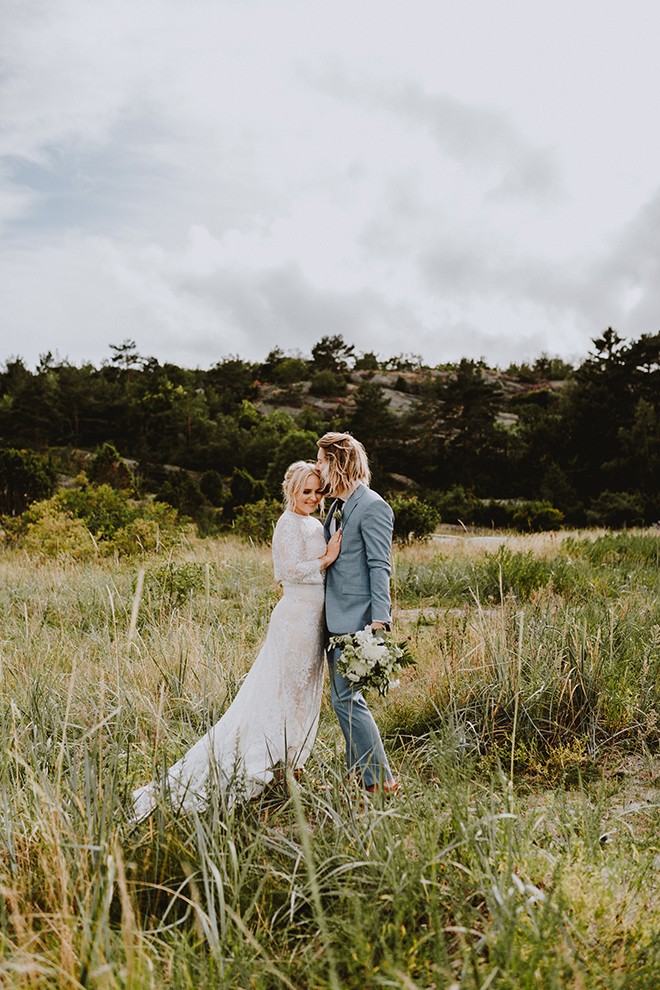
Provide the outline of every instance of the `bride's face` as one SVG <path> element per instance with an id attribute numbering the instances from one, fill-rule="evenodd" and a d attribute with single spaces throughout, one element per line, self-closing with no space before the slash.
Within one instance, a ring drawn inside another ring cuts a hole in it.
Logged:
<path id="1" fill-rule="evenodd" d="M 306 479 L 302 489 L 294 499 L 293 509 L 297 514 L 306 515 L 311 515 L 317 508 L 323 497 L 323 490 L 320 477 L 314 473 L 310 473 Z"/>

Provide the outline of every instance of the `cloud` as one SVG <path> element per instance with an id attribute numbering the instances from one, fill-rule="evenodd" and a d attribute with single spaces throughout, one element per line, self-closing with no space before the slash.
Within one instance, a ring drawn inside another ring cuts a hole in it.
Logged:
<path id="1" fill-rule="evenodd" d="M 107 356 L 109 344 L 129 337 L 135 339 L 141 352 L 187 363 L 206 365 L 231 352 L 257 360 L 278 343 L 310 354 L 312 345 L 324 335 L 340 334 L 367 350 L 377 343 L 386 355 L 409 349 L 401 329 L 416 332 L 416 318 L 403 304 L 392 305 L 368 288 L 340 291 L 314 284 L 296 264 L 273 265 L 217 264 L 213 259 L 214 248 L 220 258 L 224 247 L 210 239 L 207 232 L 194 231 L 181 251 L 165 252 L 161 247 L 118 246 L 105 239 L 73 236 L 31 248 L 29 272 L 21 249 L 6 257 L 8 275 L 7 306 L 21 324 L 30 323 L 34 328 L 27 355 L 21 335 L 15 336 L 15 351 L 34 362 L 40 353 L 53 348 L 54 339 L 62 356 L 83 354 L 96 362 Z"/>
<path id="2" fill-rule="evenodd" d="M 5 348 L 20 347 L 31 361 L 44 349 L 97 360 L 126 335 L 160 359 L 204 364 L 232 351 L 259 359 L 274 345 L 308 352 L 321 335 L 341 333 L 361 350 L 418 352 L 431 362 L 473 355 L 504 362 L 536 348 L 571 355 L 611 321 L 632 335 L 648 326 L 658 302 L 655 131 L 638 127 L 625 106 L 644 106 L 651 113 L 652 31 L 605 12 L 596 25 L 573 4 L 487 8 L 478 22 L 460 5 L 376 3 L 319 5 L 287 0 L 196 0 L 184 6 L 171 0 L 63 0 L 14 3 L 0 45 L 0 216 Z M 600 45 L 616 26 L 617 72 L 584 42 L 593 28 Z"/>
<path id="3" fill-rule="evenodd" d="M 610 240 L 607 251 L 594 273 L 594 290 L 599 290 L 608 298 L 612 314 L 611 323 L 615 324 L 620 333 L 627 335 L 636 335 L 642 332 L 657 332 L 660 325 L 660 186 L 636 213 Z"/>
<path id="4" fill-rule="evenodd" d="M 128 106 L 141 103 L 140 93 L 149 69 L 149 50 L 140 50 L 141 29 L 147 22 L 140 18 L 138 5 L 129 6 L 125 0 L 119 0 L 112 6 L 95 3 L 81 4 L 73 0 L 64 0 L 56 7 L 47 3 L 33 3 L 17 9 L 15 19 L 8 19 L 2 47 L 3 64 L 1 153 L 17 155 L 42 164 L 57 156 L 60 148 L 97 147 L 106 143 Z"/>
<path id="5" fill-rule="evenodd" d="M 563 193 L 563 182 L 555 150 L 536 147 L 525 138 L 502 111 L 482 104 L 469 103 L 444 92 L 432 92 L 418 82 L 404 79 L 395 82 L 390 78 L 366 78 L 363 73 L 349 74 L 344 67 L 334 64 L 321 71 L 307 70 L 306 75 L 318 89 L 341 100 L 366 107 L 372 112 L 392 114 L 412 127 L 426 130 L 441 153 L 464 167 L 479 173 L 494 174 L 499 177 L 489 195 L 499 200 L 512 197 L 555 198 Z"/>

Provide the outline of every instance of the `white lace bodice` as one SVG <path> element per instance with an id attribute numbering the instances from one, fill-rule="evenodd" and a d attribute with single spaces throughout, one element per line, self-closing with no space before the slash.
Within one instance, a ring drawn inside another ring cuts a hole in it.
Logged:
<path id="1" fill-rule="evenodd" d="M 316 518 L 305 516 L 286 510 L 276 524 L 272 544 L 272 551 L 275 579 L 285 586 L 301 584 L 323 584 L 324 577 L 319 558 L 324 554 L 326 547 L 322 524 Z"/>

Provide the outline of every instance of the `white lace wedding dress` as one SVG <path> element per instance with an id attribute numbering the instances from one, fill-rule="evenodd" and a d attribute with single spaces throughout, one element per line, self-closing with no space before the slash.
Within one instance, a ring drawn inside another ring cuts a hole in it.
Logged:
<path id="1" fill-rule="evenodd" d="M 154 810 L 161 796 L 167 797 L 174 809 L 186 812 L 205 807 L 210 789 L 225 791 L 228 806 L 238 798 L 247 799 L 256 795 L 274 778 L 273 768 L 280 763 L 294 769 L 302 767 L 310 752 L 316 736 L 324 677 L 323 638 L 324 580 L 319 560 L 326 548 L 322 526 L 317 519 L 287 510 L 279 519 L 274 532 L 272 550 L 275 578 L 283 584 L 283 596 L 273 610 L 264 644 L 232 703 L 219 721 L 168 772 L 165 780 L 152 782 L 133 791 L 134 820 L 142 820 Z"/>

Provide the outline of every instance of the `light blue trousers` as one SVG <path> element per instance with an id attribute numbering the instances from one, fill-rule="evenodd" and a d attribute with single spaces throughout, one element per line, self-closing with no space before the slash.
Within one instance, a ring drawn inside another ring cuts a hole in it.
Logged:
<path id="1" fill-rule="evenodd" d="M 341 647 L 335 647 L 328 652 L 331 699 L 346 741 L 346 760 L 349 773 L 358 768 L 364 784 L 367 787 L 392 779 L 392 775 L 377 726 L 361 692 L 354 689 L 353 684 L 336 670 L 336 661 L 341 653 Z"/>

